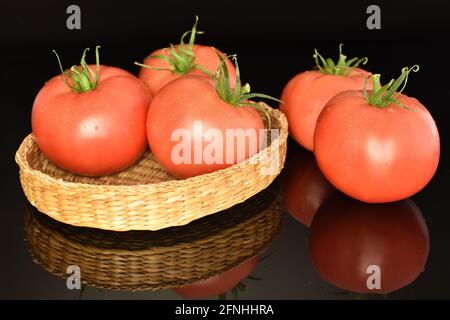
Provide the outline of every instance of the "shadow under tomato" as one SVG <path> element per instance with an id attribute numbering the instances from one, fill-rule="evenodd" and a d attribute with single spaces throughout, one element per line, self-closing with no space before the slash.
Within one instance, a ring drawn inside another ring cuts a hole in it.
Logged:
<path id="1" fill-rule="evenodd" d="M 429 253 L 429 236 L 427 226 L 420 210 L 413 201 L 409 199 L 393 203 L 377 204 L 369 204 L 354 200 L 341 194 L 337 194 L 320 207 L 311 225 L 309 243 L 309 249 L 313 264 L 316 270 L 325 280 L 338 287 L 350 291 L 360 293 L 387 293 L 395 291 L 410 284 L 423 272 Z"/>
<path id="2" fill-rule="evenodd" d="M 334 187 L 327 181 L 320 171 L 313 154 L 307 150 L 301 147 L 290 139 L 285 166 L 281 174 L 281 181 L 284 189 L 285 209 L 297 220 L 309 228 L 316 212 L 323 202 L 327 200 L 335 191 Z"/>

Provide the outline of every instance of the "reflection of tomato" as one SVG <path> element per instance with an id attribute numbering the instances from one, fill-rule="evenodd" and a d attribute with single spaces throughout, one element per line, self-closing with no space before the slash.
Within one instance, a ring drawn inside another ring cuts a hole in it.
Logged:
<path id="1" fill-rule="evenodd" d="M 223 273 L 214 276 L 205 280 L 201 281 L 182 287 L 173 289 L 174 292 L 186 299 L 201 299 L 213 296 L 217 296 L 225 293 L 229 291 L 241 281 L 251 274 L 251 273 L 256 267 L 259 261 L 259 256 L 255 256 L 245 261 L 233 268 Z"/>
<path id="2" fill-rule="evenodd" d="M 413 282 L 423 270 L 428 256 L 429 248 L 429 239 L 428 230 L 423 217 L 418 207 L 410 200 L 385 204 L 369 204 L 361 202 L 339 195 L 324 203 L 317 213 L 311 225 L 310 246 L 310 252 L 314 266 L 320 275 L 326 280 L 336 286 L 353 292 L 370 293 L 388 293 L 399 289 Z M 372 270 L 368 270 L 369 266 L 379 266 L 380 272 L 381 288 L 369 290 L 367 286 L 368 278 L 374 274 Z"/>
<path id="3" fill-rule="evenodd" d="M 316 212 L 323 202 L 333 194 L 334 189 L 323 176 L 320 171 L 312 154 L 295 144 L 289 145 L 285 166 L 281 176 L 284 189 L 285 205 L 288 212 L 296 219 L 308 227 L 309 227 Z"/>

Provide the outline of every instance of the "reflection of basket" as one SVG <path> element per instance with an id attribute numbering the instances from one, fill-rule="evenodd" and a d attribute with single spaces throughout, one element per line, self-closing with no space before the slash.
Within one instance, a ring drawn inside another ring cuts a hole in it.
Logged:
<path id="1" fill-rule="evenodd" d="M 277 189 L 270 187 L 245 202 L 211 216 L 202 218 L 182 227 L 173 227 L 157 231 L 139 231 L 117 232 L 69 226 L 46 217 L 30 206 L 25 215 L 25 237 L 30 251 L 35 261 L 53 274 L 67 278 L 66 270 L 69 265 L 76 265 L 80 267 L 82 281 L 85 285 L 118 290 L 154 290 L 181 286 L 210 277 L 232 268 L 250 257 L 261 254 L 277 235 L 281 226 L 283 207 L 282 198 Z"/>
<path id="2" fill-rule="evenodd" d="M 40 211 L 59 221 L 73 225 L 120 231 L 135 230 L 156 230 L 172 226 L 180 226 L 202 217 L 228 208 L 247 199 L 267 187 L 279 173 L 283 167 L 286 153 L 287 123 L 285 116 L 278 110 L 267 107 L 272 119 L 272 127 L 280 130 L 279 138 L 271 142 L 269 146 L 245 161 L 225 169 L 183 180 L 177 180 L 167 173 L 154 159 L 151 153 L 147 152 L 135 165 L 119 173 L 99 178 L 82 177 L 60 169 L 46 159 L 39 149 L 31 134 L 24 140 L 16 154 L 16 160 L 20 168 L 20 178 L 24 192 L 29 201 Z M 277 168 L 269 175 L 263 171 L 269 166 L 268 159 L 279 154 L 278 161 L 274 162 Z"/>

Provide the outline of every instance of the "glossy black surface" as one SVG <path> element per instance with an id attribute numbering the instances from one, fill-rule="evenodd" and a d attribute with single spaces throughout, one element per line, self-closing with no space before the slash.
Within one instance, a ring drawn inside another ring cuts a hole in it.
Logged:
<path id="1" fill-rule="evenodd" d="M 283 87 L 292 76 L 313 66 L 312 54 L 314 48 L 319 48 L 327 55 L 335 56 L 339 42 L 345 42 L 345 51 L 354 55 L 369 57 L 368 70 L 382 74 L 385 80 L 396 77 L 403 66 L 417 64 L 421 66 L 420 72 L 411 76 L 405 93 L 418 98 L 430 111 L 436 121 L 441 136 L 441 159 L 436 175 L 427 187 L 412 198 L 425 220 L 429 234 L 430 248 L 425 270 L 413 283 L 387 295 L 388 299 L 419 298 L 450 298 L 450 256 L 448 247 L 450 243 L 450 208 L 448 200 L 450 185 L 449 147 L 450 113 L 449 103 L 448 68 L 441 56 L 445 57 L 446 26 L 438 27 L 440 20 L 423 28 L 416 24 L 414 29 L 402 28 L 391 15 L 384 31 L 377 36 L 366 35 L 366 30 L 351 31 L 351 27 L 340 26 L 326 37 L 322 27 L 316 32 L 317 38 L 295 30 L 296 15 L 290 15 L 290 32 L 282 37 L 268 31 L 266 40 L 261 34 L 254 39 L 239 36 L 235 42 L 224 28 L 213 29 L 216 33 L 207 33 L 198 42 L 213 44 L 227 53 L 238 53 L 243 80 L 250 82 L 254 91 L 279 96 Z M 78 63 L 83 46 L 97 44 L 90 35 L 72 37 L 65 33 L 57 32 L 40 43 L 29 39 L 20 44 L 9 36 L 0 55 L 2 70 L 0 74 L 1 101 L 0 130 L 1 152 L 1 180 L 0 187 L 2 214 L 0 224 L 0 276 L 0 298 L 7 299 L 25 298 L 36 299 L 175 299 L 180 298 L 170 290 L 151 292 L 121 292 L 85 287 L 83 292 L 67 289 L 65 279 L 52 275 L 33 261 L 24 240 L 24 215 L 28 205 L 20 185 L 17 166 L 14 161 L 14 154 L 23 138 L 31 131 L 30 124 L 31 107 L 35 95 L 46 80 L 58 73 L 57 63 L 51 51 L 55 45 L 65 65 Z M 241 297 L 252 299 L 356 299 L 356 294 L 346 293 L 325 281 L 314 269 L 308 247 L 309 229 L 286 211 L 282 229 L 278 238 L 263 255 L 253 275 L 263 280 L 246 280 L 247 292 Z M 135 37 L 126 40 L 127 47 L 121 46 L 117 39 L 95 29 L 100 39 L 105 41 L 102 51 L 102 63 L 122 67 L 136 74 L 138 70 L 132 61 L 139 61 L 151 51 L 177 39 L 178 33 L 190 25 L 190 19 L 175 29 L 171 27 L 166 36 L 146 34 L 145 41 Z M 289 145 L 289 160 L 298 147 L 291 141 Z M 286 183 L 294 185 L 295 174 L 286 174 Z M 302 162 L 293 160 L 294 169 L 303 171 Z M 18 34 L 31 26 L 26 24 L 17 30 Z M 307 152 L 301 150 L 300 157 L 308 158 Z M 421 8 L 416 8 L 415 17 L 420 17 Z M 214 24 L 209 16 L 209 25 L 218 26 L 220 21 Z M 263 11 L 267 16 L 271 10 L 264 7 Z M 444 15 L 445 10 L 435 10 L 438 14 Z M 304 199 L 304 194 L 299 193 L 298 200 Z M 382 295 L 367 298 L 383 299 Z M 431 8 L 427 7 L 429 21 Z M 352 25 L 360 22 L 351 20 Z M 389 35 L 390 26 L 394 32 Z M 44 31 L 50 27 L 46 23 Z"/>
<path id="2" fill-rule="evenodd" d="M 113 242 L 110 235 L 102 231 L 88 230 L 76 228 L 53 222 L 48 218 L 29 207 L 24 199 L 19 197 L 20 201 L 12 204 L 17 205 L 17 211 L 5 213 L 10 222 L 9 228 L 3 223 L 3 256 L 2 273 L 8 275 L 2 282 L 2 298 L 26 298 L 77 299 L 81 298 L 100 299 L 128 298 L 147 299 L 168 299 L 179 298 L 171 290 L 139 292 L 113 291 L 85 286 L 82 292 L 67 290 L 65 279 L 52 275 L 41 266 L 33 262 L 32 258 L 23 239 L 33 226 L 28 216 L 27 230 L 24 230 L 23 218 L 30 214 L 47 225 L 54 226 L 52 230 L 68 238 L 67 243 L 73 243 L 74 239 L 81 245 L 91 247 L 100 241 L 102 250 L 118 249 L 123 250 L 138 250 L 143 247 L 165 243 L 169 246 L 176 245 L 178 241 L 171 241 L 170 234 L 187 242 L 195 238 L 191 231 L 195 225 L 184 228 L 178 228 L 176 232 L 165 232 L 159 233 L 119 235 Z M 252 275 L 262 279 L 258 281 L 246 279 L 247 291 L 240 297 L 252 299 L 354 299 L 358 296 L 335 287 L 323 280 L 314 268 L 308 247 L 309 229 L 299 221 L 298 217 L 285 213 L 282 231 L 279 237 L 262 256 L 261 261 Z M 434 208 L 425 202 L 423 196 L 435 188 L 432 184 L 427 190 L 413 198 L 426 220 L 430 237 L 430 253 L 423 273 L 411 284 L 388 295 L 388 299 L 403 298 L 445 298 L 449 292 L 449 274 L 445 272 L 449 265 L 446 247 L 448 219 L 443 208 Z M 238 213 L 229 216 L 231 220 L 227 225 L 234 225 L 247 216 L 257 215 L 265 206 L 255 206 L 253 214 L 247 209 L 242 219 Z M 301 156 L 310 161 L 312 157 L 291 142 L 289 155 Z M 282 177 L 282 182 L 289 185 L 294 182 L 288 178 L 296 176 L 292 172 Z M 367 299 L 383 299 L 383 295 L 371 296 L 365 295 Z M 49 243 L 47 238 L 42 238 L 43 242 L 58 248 L 55 241 Z M 299 189 L 299 198 L 308 201 L 303 192 Z M 315 183 L 315 180 L 303 180 L 303 187 L 308 183 Z M 306 166 L 295 168 L 295 170 L 311 170 Z M 73 256 L 67 260 L 68 265 L 74 263 Z M 87 254 L 80 251 L 80 259 Z M 386 218 L 386 213 L 380 212 L 380 216 Z M 402 269 L 402 265 L 397 265 L 397 271 Z M 129 278 L 137 276 L 130 273 Z M 349 260 L 349 265 L 356 262 Z"/>

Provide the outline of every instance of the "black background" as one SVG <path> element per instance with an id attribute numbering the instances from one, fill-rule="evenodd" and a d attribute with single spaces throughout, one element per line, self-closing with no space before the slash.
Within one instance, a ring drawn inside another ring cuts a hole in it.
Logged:
<path id="1" fill-rule="evenodd" d="M 31 107 L 35 96 L 46 80 L 57 74 L 59 70 L 52 49 L 57 49 L 65 66 L 78 64 L 83 48 L 101 44 L 101 63 L 122 67 L 136 74 L 138 70 L 132 61 L 140 61 L 151 51 L 178 41 L 181 33 L 191 28 L 196 13 L 200 16 L 199 29 L 207 33 L 198 37 L 197 43 L 213 45 L 228 53 L 238 53 L 243 80 L 251 83 L 253 91 L 266 93 L 278 97 L 287 81 L 297 73 L 313 67 L 312 52 L 316 47 L 326 56 L 336 57 L 338 43 L 345 43 L 344 52 L 351 56 L 369 56 L 368 70 L 382 74 L 384 81 L 397 76 L 403 66 L 420 65 L 421 69 L 417 74 L 412 74 L 405 93 L 418 98 L 430 111 L 436 121 L 441 137 L 441 158 L 437 174 L 428 187 L 414 198 L 427 219 L 431 237 L 431 247 L 428 272 L 414 285 L 399 293 L 399 297 L 450 298 L 450 258 L 448 252 L 450 218 L 447 196 L 450 185 L 449 146 L 447 140 L 450 127 L 448 45 L 450 38 L 450 3 L 446 1 L 283 1 L 252 2 L 240 1 L 128 1 L 35 1 L 4 1 L 0 4 L 1 114 L 0 138 L 2 150 L 0 191 L 3 209 L 0 237 L 3 254 L 1 275 L 8 281 L 0 280 L 0 297 L 55 298 L 64 290 L 35 289 L 44 284 L 62 285 L 33 264 L 24 247 L 22 226 L 25 198 L 21 190 L 14 154 L 23 138 L 31 131 L 30 122 Z M 382 30 L 368 30 L 366 26 L 366 9 L 369 4 L 378 4 L 381 8 Z M 78 4 L 81 8 L 81 30 L 67 30 L 66 25 L 66 9 L 69 4 Z M 289 218 L 283 242 L 288 253 L 291 239 L 305 238 L 305 231 L 298 231 Z M 296 295 L 287 280 L 285 291 L 293 295 L 278 295 L 269 287 L 261 295 L 268 298 L 285 297 L 323 297 L 319 295 Z M 284 265 L 292 272 L 288 254 Z M 293 243 L 291 250 L 298 250 L 298 244 Z M 61 297 L 77 296 L 65 292 Z"/>
<path id="2" fill-rule="evenodd" d="M 346 41 L 401 40 L 436 39 L 448 35 L 449 4 L 446 0 L 412 1 L 355 1 L 288 1 L 284 0 L 272 1 L 140 1 L 134 0 L 118 1 L 46 1 L 35 2 L 15 1 L 2 2 L 1 7 L 0 36 L 2 40 L 2 47 L 38 47 L 43 48 L 63 46 L 82 46 L 98 44 L 120 46 L 147 46 L 151 48 L 177 40 L 180 32 L 192 24 L 193 16 L 197 13 L 201 18 L 201 27 L 208 32 L 206 38 L 218 46 L 226 43 L 234 46 L 233 50 L 238 50 L 240 45 L 246 43 L 258 50 L 265 48 L 266 54 L 275 51 L 281 43 L 289 42 L 301 45 L 304 40 L 308 39 L 315 42 L 325 40 Z M 370 32 L 366 29 L 366 10 L 369 4 L 378 4 L 382 9 L 382 29 Z M 66 7 L 71 4 L 78 4 L 82 12 L 82 27 L 80 31 L 71 31 L 65 28 L 66 17 Z"/>

